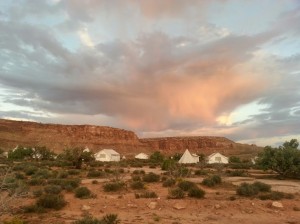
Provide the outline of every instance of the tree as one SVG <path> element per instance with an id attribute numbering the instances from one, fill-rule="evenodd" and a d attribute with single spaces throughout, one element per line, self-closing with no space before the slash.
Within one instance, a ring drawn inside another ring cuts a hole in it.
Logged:
<path id="1" fill-rule="evenodd" d="M 9 151 L 8 154 L 8 158 L 14 160 L 21 160 L 27 158 L 32 158 L 33 153 L 33 149 L 32 148 L 28 148 L 20 146 L 16 147 L 18 148 Z"/>
<path id="2" fill-rule="evenodd" d="M 49 160 L 54 158 L 55 154 L 54 152 L 43 146 L 44 147 L 34 147 L 33 150 L 32 157 L 38 160 Z"/>
<path id="3" fill-rule="evenodd" d="M 75 147 L 77 148 L 69 148 L 64 150 L 63 153 L 58 156 L 62 159 L 72 162 L 72 164 L 76 169 L 80 169 L 82 165 L 83 162 L 87 162 L 94 161 L 94 158 L 92 152 L 84 152 L 82 148 Z"/>
<path id="4" fill-rule="evenodd" d="M 154 153 L 150 155 L 150 160 L 154 162 L 162 162 L 164 160 L 164 156 L 158 151 L 154 152 Z"/>
<path id="5" fill-rule="evenodd" d="M 263 152 L 259 154 L 257 161 L 257 165 L 258 165 L 264 169 L 270 169 L 278 173 L 280 176 L 285 177 L 296 178 L 300 178 L 300 150 L 297 149 L 299 144 L 297 140 L 293 139 L 288 142 L 286 142 L 281 146 L 278 148 L 272 148 L 271 146 L 267 146 L 265 147 Z"/>
<path id="6" fill-rule="evenodd" d="M 230 156 L 229 159 L 229 163 L 241 163 L 241 161 L 239 157 L 234 156 Z"/>

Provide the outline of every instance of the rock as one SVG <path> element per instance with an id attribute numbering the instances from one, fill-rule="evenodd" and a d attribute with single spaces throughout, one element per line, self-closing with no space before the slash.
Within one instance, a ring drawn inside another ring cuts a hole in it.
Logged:
<path id="1" fill-rule="evenodd" d="M 128 203 L 127 206 L 127 207 L 132 208 L 137 208 L 138 206 L 137 205 L 132 203 Z"/>
<path id="2" fill-rule="evenodd" d="M 220 209 L 222 207 L 218 204 L 217 204 L 214 206 L 216 209 Z"/>
<path id="3" fill-rule="evenodd" d="M 272 208 L 276 208 L 280 209 L 284 207 L 283 206 L 281 202 L 273 201 L 275 202 L 272 202 L 271 206 Z"/>
<path id="4" fill-rule="evenodd" d="M 87 205 L 83 205 L 81 208 L 82 211 L 87 211 L 91 209 L 91 207 Z"/>
<path id="5" fill-rule="evenodd" d="M 151 209 L 156 209 L 158 204 L 157 202 L 151 202 L 149 203 L 148 203 L 147 207 Z"/>
<path id="6" fill-rule="evenodd" d="M 186 208 L 186 204 L 181 202 L 178 202 L 174 204 L 173 207 L 174 209 L 181 210 Z"/>

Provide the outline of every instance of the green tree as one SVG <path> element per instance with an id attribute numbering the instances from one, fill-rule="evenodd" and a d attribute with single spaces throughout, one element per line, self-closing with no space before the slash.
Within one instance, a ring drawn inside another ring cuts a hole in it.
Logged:
<path id="1" fill-rule="evenodd" d="M 83 148 L 79 148 L 77 147 L 75 148 L 69 148 L 64 150 L 62 154 L 59 155 L 59 158 L 65 160 L 72 162 L 72 164 L 76 169 L 80 169 L 83 163 L 84 162 L 89 163 L 87 162 L 94 161 L 94 157 L 92 153 L 93 152 L 85 152 L 84 153 Z"/>
<path id="2" fill-rule="evenodd" d="M 16 147 L 18 148 L 9 151 L 8 154 L 8 158 L 12 160 L 21 160 L 27 158 L 32 158 L 33 153 L 33 149 L 32 148 L 28 148 L 20 146 Z"/>
<path id="3" fill-rule="evenodd" d="M 241 163 L 241 161 L 239 157 L 234 156 L 230 156 L 229 159 L 229 163 Z"/>
<path id="4" fill-rule="evenodd" d="M 296 178 L 300 178 L 300 152 L 297 148 L 299 144 L 297 140 L 295 139 L 290 140 L 292 141 L 286 142 L 281 146 L 278 148 L 272 148 L 271 146 L 267 146 L 265 147 L 263 152 L 259 154 L 257 161 L 257 165 L 258 165 L 264 169 L 270 169 L 278 173 L 280 176 L 285 177 Z"/>
<path id="5" fill-rule="evenodd" d="M 154 152 L 154 153 L 150 155 L 150 160 L 154 162 L 162 162 L 164 160 L 164 156 L 158 151 Z"/>
<path id="6" fill-rule="evenodd" d="M 45 147 L 46 146 L 41 147 L 37 146 L 39 147 L 35 147 L 33 148 L 33 152 L 32 154 L 33 158 L 37 159 L 38 160 L 49 160 L 54 158 L 55 154 L 54 152 Z"/>

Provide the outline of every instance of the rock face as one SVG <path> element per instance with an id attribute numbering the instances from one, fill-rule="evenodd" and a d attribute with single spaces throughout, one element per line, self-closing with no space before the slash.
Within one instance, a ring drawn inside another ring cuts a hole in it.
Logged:
<path id="1" fill-rule="evenodd" d="M 45 124 L 30 122 L 6 120 L 0 119 L 0 147 L 6 149 L 12 149 L 18 145 L 27 146 L 45 146 L 56 151 L 60 151 L 65 148 L 72 147 L 84 147 L 86 146 L 92 149 L 111 148 L 117 148 L 124 152 L 129 151 L 135 151 L 141 144 L 134 132 L 110 127 L 85 125 L 65 125 Z"/>
<path id="2" fill-rule="evenodd" d="M 227 156 L 234 155 L 248 155 L 248 157 L 256 153 L 260 149 L 256 146 L 244 145 L 236 143 L 223 137 L 177 137 L 155 138 L 147 138 L 139 139 L 135 133 L 131 131 L 115 128 L 102 126 L 82 125 L 66 125 L 48 124 L 0 119 L 0 148 L 7 150 L 15 148 L 18 145 L 26 147 L 43 146 L 53 150 L 57 153 L 61 152 L 63 149 L 71 147 L 88 147 L 94 152 L 104 148 L 113 148 L 122 154 L 130 157 L 138 153 L 143 152 L 150 154 L 155 151 L 160 151 L 166 154 L 182 153 L 188 148 L 192 153 L 203 153 L 207 155 L 214 152 L 220 152 Z"/>

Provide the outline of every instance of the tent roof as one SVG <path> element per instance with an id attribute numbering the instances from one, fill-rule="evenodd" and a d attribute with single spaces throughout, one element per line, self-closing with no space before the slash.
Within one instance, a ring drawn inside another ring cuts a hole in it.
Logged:
<path id="1" fill-rule="evenodd" d="M 178 162 L 181 163 L 197 163 L 199 159 L 198 158 L 200 157 L 192 155 L 187 148 L 186 150 Z"/>

